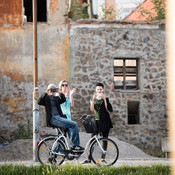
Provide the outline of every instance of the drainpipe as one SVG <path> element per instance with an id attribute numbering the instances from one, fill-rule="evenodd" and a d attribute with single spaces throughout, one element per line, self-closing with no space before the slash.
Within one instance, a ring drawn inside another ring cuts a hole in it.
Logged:
<path id="1" fill-rule="evenodd" d="M 36 148 L 37 144 L 39 141 L 39 105 L 37 104 L 38 94 L 38 65 L 37 48 L 37 0 L 33 0 L 33 82 L 34 86 L 33 93 L 33 161 L 36 162 L 38 161 L 36 154 Z"/>

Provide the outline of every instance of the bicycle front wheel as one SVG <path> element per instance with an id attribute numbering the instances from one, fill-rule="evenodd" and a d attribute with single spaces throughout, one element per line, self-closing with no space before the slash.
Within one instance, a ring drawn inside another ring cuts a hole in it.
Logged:
<path id="1" fill-rule="evenodd" d="M 60 165 L 64 162 L 65 156 L 61 153 L 63 153 L 63 150 L 65 150 L 65 147 L 63 143 L 58 140 L 55 145 L 54 147 L 53 145 L 55 141 L 55 137 L 49 137 L 44 139 L 39 143 L 37 151 L 37 155 L 38 159 L 41 164 L 50 165 L 48 164 L 56 165 Z"/>
<path id="2" fill-rule="evenodd" d="M 114 141 L 108 138 L 100 138 L 91 145 L 90 150 L 90 154 L 92 161 L 96 164 L 103 165 L 107 165 L 109 166 L 114 164 L 117 160 L 119 156 L 119 151 L 118 147 Z"/>

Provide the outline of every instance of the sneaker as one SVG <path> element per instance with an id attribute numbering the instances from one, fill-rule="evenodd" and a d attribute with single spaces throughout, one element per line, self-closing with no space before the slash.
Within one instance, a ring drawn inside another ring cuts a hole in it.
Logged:
<path id="1" fill-rule="evenodd" d="M 89 160 L 85 160 L 81 163 L 83 164 L 86 164 L 91 163 L 91 160 L 87 159 Z"/>
<path id="2" fill-rule="evenodd" d="M 71 148 L 72 150 L 78 152 L 76 151 L 80 152 L 83 152 L 84 150 L 84 148 L 78 145 L 76 146 L 74 146 Z"/>
<path id="3" fill-rule="evenodd" d="M 108 162 L 104 159 L 102 159 L 101 161 L 102 163 L 106 163 Z"/>

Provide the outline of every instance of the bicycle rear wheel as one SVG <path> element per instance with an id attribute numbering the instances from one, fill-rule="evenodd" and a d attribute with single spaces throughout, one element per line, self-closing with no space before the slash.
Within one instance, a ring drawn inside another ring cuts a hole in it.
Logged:
<path id="1" fill-rule="evenodd" d="M 96 141 L 91 145 L 90 150 L 90 154 L 92 161 L 96 164 L 103 165 L 107 165 L 109 166 L 114 164 L 117 160 L 119 156 L 119 151 L 118 147 L 114 141 L 108 138 L 102 138 L 98 139 L 99 142 Z M 107 152 L 105 153 L 103 153 L 102 148 Z"/>
<path id="2" fill-rule="evenodd" d="M 38 159 L 41 164 L 45 164 L 46 165 L 50 164 L 55 165 L 60 165 L 64 162 L 65 156 L 63 155 L 62 154 L 63 151 L 61 150 L 65 150 L 65 147 L 63 143 L 58 140 L 56 144 L 55 143 L 55 147 L 54 149 L 53 145 L 55 141 L 55 137 L 49 137 L 44 139 L 39 143 L 38 147 L 37 152 Z"/>

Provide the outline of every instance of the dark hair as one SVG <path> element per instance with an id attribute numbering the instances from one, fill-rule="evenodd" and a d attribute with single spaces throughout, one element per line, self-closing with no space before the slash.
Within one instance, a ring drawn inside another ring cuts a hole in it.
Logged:
<path id="1" fill-rule="evenodd" d="M 104 88 L 104 85 L 101 83 L 97 83 L 96 86 L 97 87 L 98 86 L 102 86 L 100 87 Z"/>

